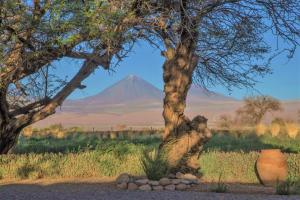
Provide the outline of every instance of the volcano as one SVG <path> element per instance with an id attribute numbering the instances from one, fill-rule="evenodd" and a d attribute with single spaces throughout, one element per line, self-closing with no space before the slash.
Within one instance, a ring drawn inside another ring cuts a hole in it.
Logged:
<path id="1" fill-rule="evenodd" d="M 133 127 L 143 127 L 147 126 L 158 127 L 162 127 L 164 123 L 162 118 L 163 98 L 163 91 L 157 88 L 150 83 L 135 75 L 130 75 L 110 86 L 96 95 L 76 100 L 66 100 L 56 114 L 36 124 L 37 127 L 44 127 L 53 124 L 60 123 L 66 127 L 75 126 L 84 127 L 88 129 L 94 128 L 99 129 L 108 129 L 114 126 L 122 124 Z M 221 114 L 233 114 L 237 108 L 241 106 L 242 102 L 231 97 L 211 91 L 209 91 L 199 86 L 192 85 L 189 91 L 187 99 L 187 105 L 186 112 L 187 116 L 192 117 L 200 114 L 206 116 L 209 120 L 209 124 L 214 124 Z M 295 102 L 291 102 L 291 106 L 295 106 Z"/>

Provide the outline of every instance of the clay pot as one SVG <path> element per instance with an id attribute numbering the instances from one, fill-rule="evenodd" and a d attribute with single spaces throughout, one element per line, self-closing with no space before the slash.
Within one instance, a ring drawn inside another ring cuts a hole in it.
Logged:
<path id="1" fill-rule="evenodd" d="M 267 150 L 262 150 L 260 155 L 256 163 L 256 167 L 259 178 L 262 183 L 267 186 L 274 186 L 279 182 L 281 182 L 286 181 L 288 173 L 287 159 L 286 158 L 284 154 L 278 149 L 265 149 Z"/>

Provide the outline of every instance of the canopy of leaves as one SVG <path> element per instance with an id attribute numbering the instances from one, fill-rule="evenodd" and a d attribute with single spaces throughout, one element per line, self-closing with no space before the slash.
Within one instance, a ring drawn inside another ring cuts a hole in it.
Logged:
<path id="1" fill-rule="evenodd" d="M 66 57 L 78 59 L 84 59 L 91 55 L 90 52 L 97 51 L 97 55 L 101 56 L 105 52 L 109 51 L 113 57 L 113 52 L 116 47 L 120 48 L 118 55 L 118 59 L 122 58 L 130 47 L 130 42 L 133 42 L 134 32 L 128 32 L 129 23 L 123 23 L 125 19 L 130 18 L 130 2 L 115 1 L 93 0 L 84 2 L 80 1 L 58 0 L 30 1 L 10 0 L 8 1 L 1 1 L 0 12 L 0 82 L 3 87 L 9 87 L 9 97 L 18 98 L 10 101 L 18 103 L 27 101 L 38 100 L 55 95 L 66 83 L 66 79 L 57 76 L 52 68 L 52 63 L 56 60 Z M 127 44 L 123 50 L 122 44 Z"/>
<path id="2" fill-rule="evenodd" d="M 280 0 L 265 1 L 253 0 L 190 0 L 192 1 L 183 0 L 179 1 L 175 0 L 161 1 L 138 1 L 137 10 L 140 15 L 144 15 L 143 18 L 148 35 L 148 41 L 153 44 L 153 38 L 157 38 L 161 41 L 156 45 L 160 46 L 160 42 L 164 42 L 167 48 L 176 48 L 179 44 L 187 42 L 184 39 L 192 38 L 197 45 L 196 52 L 198 59 L 198 65 L 194 72 L 194 81 L 205 86 L 210 85 L 221 84 L 229 88 L 233 86 L 238 87 L 244 86 L 251 87 L 255 84 L 257 76 L 262 76 L 271 72 L 270 66 L 271 61 L 275 56 L 284 52 L 288 52 L 288 56 L 292 56 L 300 40 L 300 1 L 296 0 L 288 0 L 284 1 Z M 284 45 L 273 48 L 274 46 L 266 41 L 266 33 L 267 33 L 281 40 Z"/>

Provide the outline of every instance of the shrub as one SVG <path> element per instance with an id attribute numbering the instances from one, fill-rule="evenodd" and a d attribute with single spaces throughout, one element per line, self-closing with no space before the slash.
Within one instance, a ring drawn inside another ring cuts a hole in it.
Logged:
<path id="1" fill-rule="evenodd" d="M 281 195 L 289 195 L 293 193 L 293 191 L 292 190 L 295 184 L 295 182 L 294 182 L 289 179 L 287 181 L 279 183 L 279 181 L 276 185 L 276 194 Z"/>
<path id="2" fill-rule="evenodd" d="M 221 181 L 222 175 L 222 173 L 220 173 L 218 181 L 217 186 L 212 188 L 211 190 L 212 192 L 221 193 L 226 193 L 228 189 L 227 185 Z"/>
<path id="3" fill-rule="evenodd" d="M 24 128 L 22 132 L 22 135 L 25 137 L 31 137 L 33 134 L 33 130 L 31 126 L 27 126 L 29 127 Z"/>
<path id="4" fill-rule="evenodd" d="M 66 137 L 66 132 L 65 132 L 61 130 L 60 130 L 58 131 L 57 131 L 55 136 L 57 137 L 55 138 L 62 139 Z"/>
<path id="5" fill-rule="evenodd" d="M 280 125 L 276 123 L 272 123 L 271 126 L 270 130 L 272 135 L 272 137 L 274 137 L 278 136 L 279 133 L 281 129 L 281 126 Z"/>
<path id="6" fill-rule="evenodd" d="M 257 136 L 260 136 L 265 134 L 267 129 L 267 128 L 264 124 L 260 123 L 261 124 L 257 124 L 255 128 Z"/>
<path id="7" fill-rule="evenodd" d="M 218 127 L 224 129 L 228 129 L 232 127 L 233 123 L 233 121 L 230 115 L 229 115 L 224 114 L 220 116 L 218 120 L 217 125 Z"/>
<path id="8" fill-rule="evenodd" d="M 297 177 L 299 178 L 295 181 L 294 192 L 294 193 L 299 195 L 300 193 L 300 177 Z"/>
<path id="9" fill-rule="evenodd" d="M 169 168 L 167 163 L 163 155 L 159 154 L 157 150 L 153 149 L 155 150 L 149 151 L 145 151 L 142 153 L 141 162 L 142 167 L 147 177 L 151 180 L 158 180 L 167 175 L 169 171 Z"/>
<path id="10" fill-rule="evenodd" d="M 286 124 L 285 122 L 285 125 L 288 136 L 294 139 L 297 137 L 298 131 L 298 126 L 294 123 L 287 122 Z"/>

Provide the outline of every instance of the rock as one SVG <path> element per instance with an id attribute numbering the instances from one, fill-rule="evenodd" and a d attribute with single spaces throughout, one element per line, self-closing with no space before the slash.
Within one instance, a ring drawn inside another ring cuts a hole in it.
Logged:
<path id="1" fill-rule="evenodd" d="M 153 190 L 158 191 L 160 191 L 164 189 L 163 186 L 159 186 L 161 185 L 157 186 L 153 186 Z"/>
<path id="2" fill-rule="evenodd" d="M 128 183 L 130 180 L 130 175 L 126 173 L 122 173 L 124 174 L 120 174 L 117 178 L 116 180 L 117 184 L 124 183 Z"/>
<path id="3" fill-rule="evenodd" d="M 186 184 L 191 184 L 191 181 L 183 179 L 181 179 L 181 183 Z"/>
<path id="4" fill-rule="evenodd" d="M 176 190 L 186 190 L 188 188 L 186 184 L 181 183 L 177 185 L 176 186 Z"/>
<path id="5" fill-rule="evenodd" d="M 148 183 L 153 186 L 158 186 L 159 184 L 159 182 L 157 181 L 149 181 Z"/>
<path id="6" fill-rule="evenodd" d="M 159 180 L 159 184 L 163 186 L 171 184 L 171 183 L 170 179 L 166 178 L 162 178 Z"/>
<path id="7" fill-rule="evenodd" d="M 175 179 L 176 177 L 176 175 L 171 173 L 172 174 L 169 174 L 168 178 Z"/>
<path id="8" fill-rule="evenodd" d="M 148 184 L 144 185 L 143 185 L 139 187 L 140 190 L 147 191 L 151 191 L 152 189 L 150 185 Z"/>
<path id="9" fill-rule="evenodd" d="M 177 179 L 181 179 L 183 175 L 183 173 L 179 172 L 178 173 L 177 171 L 176 176 Z"/>
<path id="10" fill-rule="evenodd" d="M 121 189 L 127 189 L 127 183 L 124 182 L 122 183 L 117 184 L 117 187 Z"/>
<path id="11" fill-rule="evenodd" d="M 175 185 L 171 184 L 172 185 L 167 185 L 163 188 L 166 190 L 170 190 L 171 191 L 175 190 Z"/>
<path id="12" fill-rule="evenodd" d="M 176 185 L 181 183 L 182 179 L 173 179 L 171 180 L 172 184 Z"/>
<path id="13" fill-rule="evenodd" d="M 189 174 L 184 174 L 180 177 L 183 179 L 190 180 L 198 180 L 198 177 L 192 174 L 188 173 Z"/>
<path id="14" fill-rule="evenodd" d="M 187 180 L 191 183 L 199 184 L 199 180 L 197 176 L 194 175 L 189 173 L 185 174 L 181 173 L 182 172 L 177 172 L 176 174 L 176 178 L 179 179 L 183 179 Z"/>
<path id="15" fill-rule="evenodd" d="M 200 184 L 200 180 L 198 179 L 196 180 L 191 180 L 192 185 L 193 184 L 198 185 Z"/>
<path id="16" fill-rule="evenodd" d="M 135 175 L 134 180 L 144 179 L 148 179 L 147 176 L 136 176 Z"/>
<path id="17" fill-rule="evenodd" d="M 129 183 L 128 186 L 128 190 L 134 190 L 138 189 L 138 185 L 134 183 Z"/>
<path id="18" fill-rule="evenodd" d="M 136 184 L 140 186 L 142 185 L 146 185 L 149 181 L 148 179 L 139 179 L 135 181 Z"/>

